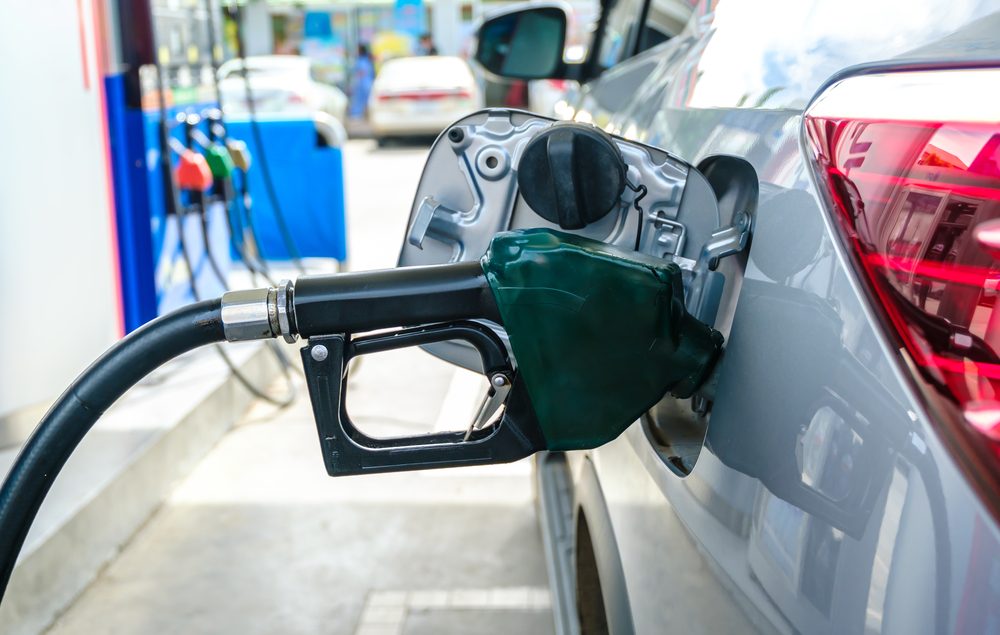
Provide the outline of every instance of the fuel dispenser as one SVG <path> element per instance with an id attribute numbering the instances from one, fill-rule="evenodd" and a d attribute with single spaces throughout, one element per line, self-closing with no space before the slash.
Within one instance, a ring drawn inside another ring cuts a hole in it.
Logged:
<path id="1" fill-rule="evenodd" d="M 331 476 L 509 462 L 540 451 L 594 448 L 615 438 L 665 394 L 711 401 L 713 377 L 722 355 L 723 337 L 711 327 L 718 260 L 745 247 L 751 222 L 709 230 L 719 206 L 704 176 L 695 168 L 662 151 L 614 137 L 589 125 L 557 122 L 519 111 L 489 110 L 464 118 L 443 134 L 432 148 L 414 205 L 402 267 L 390 270 L 300 277 L 264 288 L 226 292 L 221 298 L 196 302 L 156 319 L 127 336 L 87 369 L 54 404 L 25 446 L 0 490 L 0 592 L 5 588 L 25 536 L 52 481 L 89 428 L 128 388 L 166 361 L 202 345 L 261 339 L 305 340 L 301 355 L 324 463 Z M 486 374 L 490 388 L 475 419 L 454 432 L 377 439 L 364 434 L 351 421 L 346 410 L 348 361 L 364 354 L 419 345 Z M 210 190 L 212 169 L 208 160 L 192 162 L 192 186 Z M 682 245 L 693 236 L 701 243 L 691 261 Z M 665 253 L 641 253 L 634 246 L 650 240 Z M 413 263 L 422 258 L 442 264 Z"/>
<path id="2" fill-rule="evenodd" d="M 346 260 L 342 153 L 334 144 L 317 142 L 319 121 L 307 114 L 277 118 L 266 112 L 224 117 L 218 72 L 227 51 L 222 34 L 223 16 L 219 0 L 198 0 L 179 6 L 166 0 L 117 0 L 114 72 L 105 79 L 125 325 L 128 332 L 156 317 L 202 296 L 216 296 L 225 291 L 225 278 L 233 260 L 242 260 L 256 276 L 265 272 L 264 260 L 297 262 L 304 256 Z M 281 161 L 266 161 L 269 148 L 282 148 Z M 313 182 L 309 189 L 294 181 L 300 173 Z M 233 7 L 231 21 L 239 28 L 240 13 Z M 228 52 L 243 57 L 241 45 Z"/>
<path id="3" fill-rule="evenodd" d="M 207 295 L 219 295 L 226 288 L 214 269 L 228 270 L 230 265 L 227 211 L 210 192 L 197 212 L 192 204 L 193 192 L 204 192 L 211 184 L 201 151 L 185 149 L 186 119 L 220 107 L 213 85 L 214 70 L 222 56 L 216 31 L 221 20 L 216 2 L 207 0 L 174 9 L 167 3 L 144 0 L 122 0 L 117 3 L 117 37 L 113 37 L 114 72 L 105 79 L 119 243 L 121 281 L 126 331 L 131 331 L 156 316 L 191 301 L 195 287 Z M 208 263 L 207 248 L 211 248 L 217 260 L 213 266 Z M 207 122 L 198 120 L 195 124 L 207 133 Z M 182 246 L 186 249 L 191 266 L 185 266 Z"/>

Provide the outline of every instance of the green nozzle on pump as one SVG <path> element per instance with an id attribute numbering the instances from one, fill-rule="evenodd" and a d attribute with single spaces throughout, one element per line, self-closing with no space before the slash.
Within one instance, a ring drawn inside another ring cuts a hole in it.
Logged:
<path id="1" fill-rule="evenodd" d="M 228 179 L 231 175 L 235 168 L 234 161 L 227 147 L 219 143 L 214 143 L 205 150 L 205 157 L 214 179 L 221 181 Z"/>
<path id="2" fill-rule="evenodd" d="M 495 299 L 548 449 L 561 450 L 592 448 L 612 440 L 668 392 L 680 398 L 689 397 L 707 377 L 722 345 L 722 335 L 693 317 L 685 310 L 681 272 L 679 266 L 575 235 L 540 229 L 497 234 L 481 262 Z"/>

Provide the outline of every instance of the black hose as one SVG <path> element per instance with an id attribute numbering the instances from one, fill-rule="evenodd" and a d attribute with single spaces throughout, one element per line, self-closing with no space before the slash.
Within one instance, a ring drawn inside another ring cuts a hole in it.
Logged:
<path id="1" fill-rule="evenodd" d="M 203 192 L 194 192 L 194 201 L 195 205 L 198 209 L 204 251 L 211 269 L 222 286 L 228 290 L 229 283 L 227 278 L 214 254 L 214 249 L 211 244 L 211 237 L 208 222 L 208 208 L 205 202 L 205 196 Z M 191 282 L 193 287 L 195 283 L 193 270 Z"/>
<path id="2" fill-rule="evenodd" d="M 209 134 L 213 142 L 220 138 L 224 144 L 228 141 L 228 131 L 225 122 L 219 76 L 220 60 L 216 54 L 219 50 L 214 8 L 216 3 L 212 0 L 205 0 L 208 20 L 208 37 L 211 55 L 212 83 L 219 114 L 218 121 L 213 123 L 210 117 Z M 236 206 L 234 190 L 230 197 L 230 187 L 235 188 L 231 179 L 219 184 L 219 193 L 225 205 L 227 225 L 229 229 L 231 245 L 253 277 L 259 275 L 263 276 L 272 286 L 276 286 L 265 264 L 249 258 L 241 241 L 243 240 L 242 227 L 239 228 L 239 241 L 237 237 L 237 228 L 234 224 L 230 204 Z M 245 181 L 243 191 L 245 201 L 247 197 Z M 212 264 L 213 268 L 218 273 L 218 265 Z M 221 133 L 216 133 L 216 123 Z M 223 285 L 228 283 L 223 279 Z M 259 254 L 259 245 L 256 249 Z M 251 234 L 253 229 L 250 225 Z M 214 261 L 209 253 L 210 259 Z"/>
<path id="3" fill-rule="evenodd" d="M 240 188 L 242 192 L 236 193 L 235 181 L 231 178 L 227 186 L 232 188 L 233 196 L 229 198 L 226 210 L 227 225 L 230 233 L 230 244 L 232 248 L 238 255 L 241 261 L 249 272 L 254 285 L 256 285 L 256 276 L 261 276 L 272 286 L 277 286 L 277 282 L 272 277 L 269 269 L 265 263 L 248 253 L 246 245 L 247 238 L 244 234 L 243 227 L 243 205 L 249 205 L 249 196 L 245 187 Z M 259 244 L 257 244 L 252 225 L 249 220 L 249 212 L 247 211 L 249 239 L 253 241 L 253 248 L 256 254 L 260 253 Z M 238 198 L 242 198 L 242 205 L 237 202 Z"/>
<path id="4" fill-rule="evenodd" d="M 2 598 L 24 540 L 42 502 L 59 472 L 84 436 L 105 411 L 124 393 L 149 373 L 171 359 L 201 346 L 225 340 L 219 299 L 192 304 L 153 320 L 122 339 L 85 370 L 57 400 L 42 419 L 22 449 L 0 489 L 0 600 Z"/>
<path id="5" fill-rule="evenodd" d="M 221 345 L 215 343 L 214 347 L 234 378 L 255 397 L 265 401 L 280 408 L 284 408 L 292 404 L 298 395 L 289 371 L 290 363 L 276 343 L 268 342 L 270 350 L 275 356 L 287 381 L 288 391 L 285 397 L 279 398 L 270 397 L 263 389 L 257 387 L 239 368 Z M 178 223 L 181 229 L 178 234 L 178 240 L 183 260 L 188 271 L 192 295 L 197 302 L 201 299 L 197 287 L 197 280 L 192 259 L 188 250 L 183 230 L 183 216 L 178 216 Z M 206 252 L 211 263 L 211 257 L 208 251 L 209 236 L 205 233 L 204 237 Z M 223 286 L 227 286 L 227 281 L 220 275 Z M 205 212 L 203 206 L 200 213 L 204 218 Z"/>
<path id="6" fill-rule="evenodd" d="M 272 206 L 277 226 L 290 260 L 300 273 L 306 273 L 298 250 L 286 221 L 272 176 L 257 115 L 255 101 L 248 73 L 241 13 L 239 7 L 227 7 L 236 29 L 237 58 L 239 62 L 247 104 L 250 127 L 258 157 L 257 163 L 260 167 L 268 199 Z"/>
<path id="7" fill-rule="evenodd" d="M 161 143 L 161 154 L 169 159 L 161 165 L 164 176 L 164 187 L 168 189 L 167 204 L 168 213 L 173 213 L 176 219 L 178 228 L 178 240 L 183 260 L 188 271 L 192 296 L 196 302 L 201 299 L 197 286 L 197 278 L 193 262 L 188 251 L 185 236 L 184 217 L 187 210 L 180 204 L 179 195 L 170 165 L 170 142 L 175 140 L 170 137 L 166 122 L 167 109 L 164 93 L 161 89 L 159 100 L 159 106 L 161 114 L 159 125 L 159 135 Z M 282 409 L 293 403 L 297 396 L 297 392 L 289 371 L 291 364 L 276 343 L 269 343 L 268 349 L 276 358 L 287 380 L 289 388 L 286 396 L 279 399 L 271 397 L 262 389 L 257 387 L 237 366 L 222 347 L 217 344 L 214 347 L 235 379 L 254 396 Z M 207 223 L 207 211 L 204 192 L 194 191 L 190 195 L 194 206 L 200 215 L 205 254 L 210 266 L 224 287 L 228 288 L 228 282 L 213 254 Z M 187 117 L 184 121 L 187 146 L 181 144 L 178 153 L 188 150 L 193 150 L 195 122 Z M 156 67 L 161 86 L 165 86 L 162 69 L 157 62 Z"/>
<path id="8" fill-rule="evenodd" d="M 249 230 L 247 238 L 251 244 L 254 255 L 254 259 L 258 266 L 258 272 L 274 286 L 276 286 L 272 281 L 271 274 L 266 262 L 263 258 L 263 252 L 255 230 L 252 207 L 253 207 L 253 200 L 250 194 L 247 182 L 249 177 L 247 173 L 243 172 L 240 182 L 240 189 L 239 196 L 241 203 L 238 213 L 243 212 L 240 221 L 241 225 L 245 218 L 247 230 Z M 241 256 L 245 262 L 247 254 L 245 255 L 245 242 Z"/>

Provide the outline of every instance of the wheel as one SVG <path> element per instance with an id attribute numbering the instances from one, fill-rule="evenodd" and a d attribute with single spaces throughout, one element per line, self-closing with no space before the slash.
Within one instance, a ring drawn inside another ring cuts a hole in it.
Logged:
<path id="1" fill-rule="evenodd" d="M 590 536 L 590 531 L 582 511 L 578 514 L 577 529 L 576 552 L 577 590 L 577 606 L 581 635 L 607 635 L 609 631 L 600 580 L 598 575 L 596 558 Z"/>

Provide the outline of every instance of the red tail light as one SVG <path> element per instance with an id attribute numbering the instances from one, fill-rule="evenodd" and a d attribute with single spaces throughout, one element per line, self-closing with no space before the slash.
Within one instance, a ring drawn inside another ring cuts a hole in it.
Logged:
<path id="1" fill-rule="evenodd" d="M 387 102 L 396 100 L 409 101 L 429 101 L 450 98 L 471 99 L 473 94 L 469 91 L 464 89 L 456 89 L 454 90 L 426 90 L 404 91 L 389 93 L 383 93 L 378 95 L 378 100 L 382 102 Z"/>
<path id="2" fill-rule="evenodd" d="M 996 302 L 1000 283 L 1000 232 L 994 219 L 1000 218 L 1000 71 L 977 69 L 889 73 L 848 78 L 831 86 L 807 111 L 804 123 L 807 148 L 812 152 L 818 181 L 830 199 L 835 224 L 851 251 L 892 331 L 919 376 L 945 403 L 947 433 L 1000 458 L 1000 303 Z"/>

